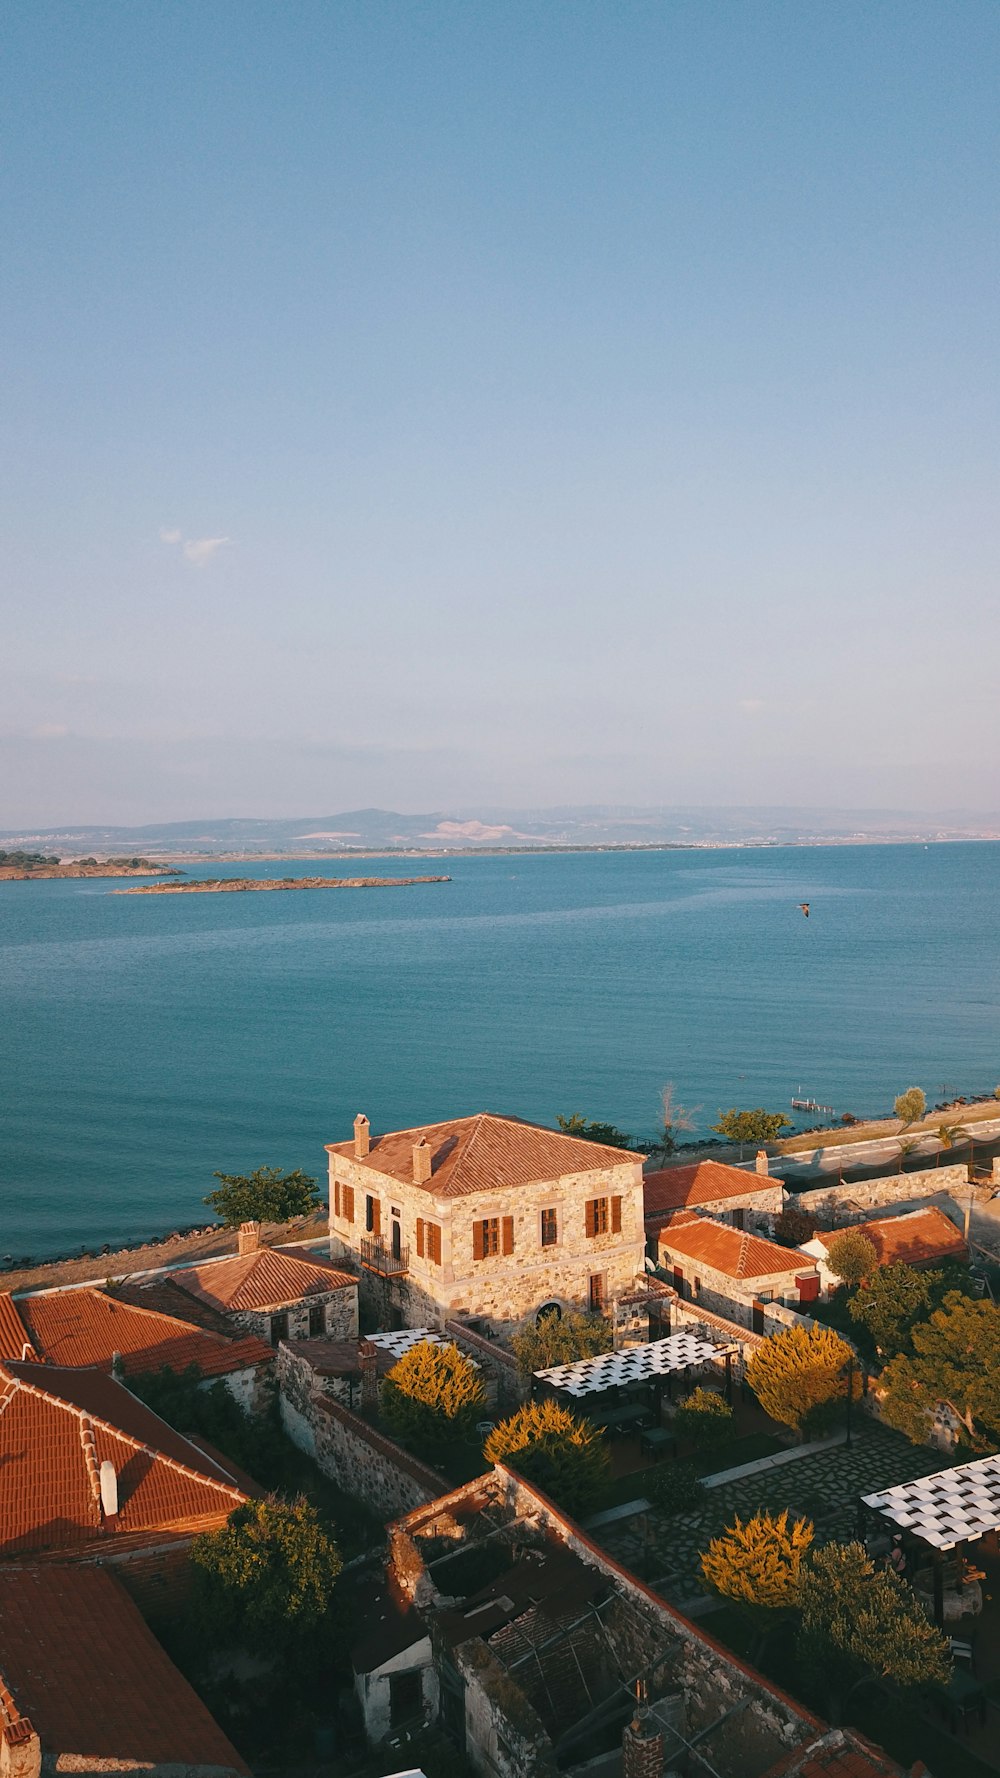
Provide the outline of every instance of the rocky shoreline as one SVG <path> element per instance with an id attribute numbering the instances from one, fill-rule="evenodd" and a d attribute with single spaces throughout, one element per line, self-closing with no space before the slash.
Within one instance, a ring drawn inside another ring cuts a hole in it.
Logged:
<path id="1" fill-rule="evenodd" d="M 238 878 L 228 879 L 208 879 L 179 883 L 161 883 L 114 891 L 110 893 L 124 895 L 181 894 L 349 888 L 365 889 L 451 882 L 450 876 L 380 877 L 338 878 L 306 877 L 259 880 Z"/>

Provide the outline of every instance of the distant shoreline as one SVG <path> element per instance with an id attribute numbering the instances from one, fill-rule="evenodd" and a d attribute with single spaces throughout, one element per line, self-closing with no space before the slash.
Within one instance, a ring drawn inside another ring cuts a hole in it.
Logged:
<path id="1" fill-rule="evenodd" d="M 314 877 L 271 879 L 205 879 L 179 883 L 160 883 L 110 891 L 115 895 L 155 895 L 329 889 L 367 889 L 451 882 L 449 876 L 422 876 L 417 877 L 367 878 L 326 878 Z"/>
<path id="2" fill-rule="evenodd" d="M 854 846 L 938 846 L 964 844 L 1000 843 L 1000 834 L 939 836 L 929 838 L 920 834 L 897 836 L 823 836 L 795 839 L 697 840 L 687 841 L 582 843 L 541 843 L 536 845 L 399 847 L 375 844 L 358 848 L 316 851 L 303 848 L 285 850 L 200 852 L 190 851 L 153 852 L 153 856 L 181 864 L 294 862 L 299 861 L 381 858 L 536 857 L 597 854 L 664 853 L 682 851 L 733 851 L 830 848 Z"/>

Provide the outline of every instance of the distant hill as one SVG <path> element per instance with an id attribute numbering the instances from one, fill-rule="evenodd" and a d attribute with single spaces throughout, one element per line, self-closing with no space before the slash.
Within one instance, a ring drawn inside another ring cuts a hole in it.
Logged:
<path id="1" fill-rule="evenodd" d="M 778 844 L 1000 838 L 1000 814 L 978 815 L 963 811 L 832 810 L 797 808 L 626 807 L 596 806 L 537 810 L 457 809 L 411 815 L 376 809 L 351 810 L 330 815 L 289 818 L 223 818 L 122 827 L 87 825 L 45 830 L 0 832 L 0 847 L 58 852 L 62 856 L 155 853 L 161 857 L 283 854 L 287 856 L 380 851 L 486 850 L 507 847 Z"/>

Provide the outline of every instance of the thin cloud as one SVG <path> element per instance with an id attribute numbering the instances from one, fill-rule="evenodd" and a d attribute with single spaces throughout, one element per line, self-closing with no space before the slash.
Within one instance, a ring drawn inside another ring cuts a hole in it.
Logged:
<path id="1" fill-rule="evenodd" d="M 219 550 L 232 541 L 227 536 L 216 538 L 205 538 L 186 541 L 183 546 L 183 553 L 186 559 L 199 568 L 211 561 Z"/>
<path id="2" fill-rule="evenodd" d="M 161 528 L 159 534 L 161 541 L 168 544 L 176 544 L 180 542 L 182 537 L 182 532 L 178 529 Z"/>

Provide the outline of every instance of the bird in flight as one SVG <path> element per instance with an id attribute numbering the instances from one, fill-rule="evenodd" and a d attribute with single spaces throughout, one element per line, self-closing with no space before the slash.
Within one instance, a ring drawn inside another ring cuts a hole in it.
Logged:
<path id="1" fill-rule="evenodd" d="M 809 902 L 803 902 L 798 904 L 804 916 L 808 918 L 810 914 L 810 906 Z"/>

